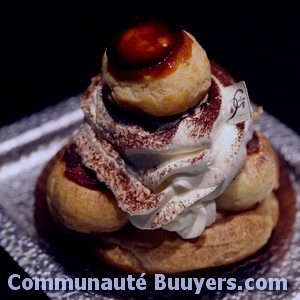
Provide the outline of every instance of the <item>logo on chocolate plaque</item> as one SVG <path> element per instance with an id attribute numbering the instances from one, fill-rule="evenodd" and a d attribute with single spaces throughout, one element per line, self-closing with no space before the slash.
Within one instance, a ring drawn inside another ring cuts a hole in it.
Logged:
<path id="1" fill-rule="evenodd" d="M 225 97 L 230 100 L 231 106 L 231 111 L 230 109 L 231 114 L 230 118 L 228 120 L 228 124 L 236 124 L 242 122 L 243 122 L 252 118 L 252 111 L 250 101 L 247 90 L 246 85 L 244 81 L 240 81 L 242 82 L 239 82 L 224 88 L 223 91 Z"/>

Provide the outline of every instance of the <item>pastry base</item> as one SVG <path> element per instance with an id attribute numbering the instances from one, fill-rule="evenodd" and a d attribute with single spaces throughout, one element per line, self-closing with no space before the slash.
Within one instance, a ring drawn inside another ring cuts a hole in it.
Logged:
<path id="1" fill-rule="evenodd" d="M 95 235 L 80 234 L 69 230 L 59 223 L 53 221 L 50 215 L 46 201 L 46 185 L 49 174 L 56 161 L 61 157 L 61 152 L 49 162 L 43 171 L 37 183 L 36 190 L 35 214 L 36 228 L 41 237 L 60 248 L 69 249 L 87 257 L 92 257 L 93 263 L 110 270 L 112 265 L 117 267 L 116 272 L 120 272 L 119 268 L 126 271 L 151 274 L 156 273 L 181 273 L 197 269 L 200 273 L 202 269 L 209 270 L 217 268 L 221 273 L 231 273 L 238 268 L 271 256 L 273 251 L 277 251 L 278 247 L 282 247 L 289 235 L 295 219 L 295 196 L 287 169 L 282 159 L 280 169 L 280 187 L 272 197 L 254 210 L 240 214 L 228 216 L 230 222 L 225 221 L 228 231 L 224 234 L 224 219 L 219 221 L 209 228 L 205 234 L 199 238 L 188 240 L 183 240 L 175 233 L 162 230 L 152 231 L 141 231 L 129 225 L 114 233 Z M 260 238 L 251 238 L 255 246 L 247 246 L 247 239 L 241 239 L 241 231 L 248 236 L 254 233 L 252 225 L 256 223 L 261 228 L 267 226 L 269 230 L 264 230 L 259 234 Z M 232 230 L 239 229 L 240 218 L 245 218 L 243 224 L 239 234 L 232 234 Z M 208 233 L 214 230 L 223 232 L 220 237 L 214 238 Z M 229 238 L 235 240 L 234 247 L 229 252 L 227 243 Z M 207 246 L 206 250 L 195 255 L 195 251 L 199 251 L 203 245 Z M 278 203 L 280 214 L 279 220 L 278 214 L 276 202 Z M 267 212 L 268 218 L 261 217 Z M 278 224 L 272 232 L 273 226 L 277 223 L 278 218 Z M 220 247 L 217 255 L 215 247 Z M 193 260 L 197 258 L 197 266 Z M 272 211 L 266 208 L 272 206 Z M 106 264 L 101 263 L 98 258 Z"/>

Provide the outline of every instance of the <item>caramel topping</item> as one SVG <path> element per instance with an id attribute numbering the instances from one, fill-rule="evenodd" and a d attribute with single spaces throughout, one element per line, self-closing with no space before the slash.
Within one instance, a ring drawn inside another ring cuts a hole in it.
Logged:
<path id="1" fill-rule="evenodd" d="M 80 155 L 76 152 L 76 146 L 75 144 L 71 144 L 66 150 L 64 154 L 64 158 L 66 165 L 66 170 L 64 175 L 70 180 L 74 182 L 87 188 L 94 189 L 101 187 L 101 183 L 97 180 L 95 173 L 95 172 L 87 168 L 82 164 Z"/>
<path id="2" fill-rule="evenodd" d="M 259 137 L 256 131 L 254 129 L 253 135 L 251 139 L 247 144 L 247 155 L 252 155 L 250 154 L 255 153 L 259 151 Z"/>
<path id="3" fill-rule="evenodd" d="M 165 20 L 140 20 L 133 25 L 127 28 L 120 33 L 107 50 L 107 55 L 110 69 L 116 76 L 128 79 L 134 79 L 149 75 L 156 76 L 164 76 L 176 69 L 177 65 L 191 56 L 191 46 L 192 40 L 180 29 L 182 28 L 173 22 Z"/>

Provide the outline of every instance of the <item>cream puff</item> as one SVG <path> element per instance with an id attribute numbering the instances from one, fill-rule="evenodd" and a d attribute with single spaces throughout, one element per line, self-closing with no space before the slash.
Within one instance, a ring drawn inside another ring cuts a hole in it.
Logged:
<path id="1" fill-rule="evenodd" d="M 208 92 L 211 82 L 210 63 L 204 50 L 191 34 L 183 30 L 173 22 L 164 20 L 153 22 L 153 20 L 143 21 L 123 30 L 116 38 L 104 54 L 102 62 L 102 68 L 103 82 L 111 89 L 111 99 L 126 110 L 134 110 L 155 117 L 165 117 L 176 115 L 194 107 L 202 101 Z"/>

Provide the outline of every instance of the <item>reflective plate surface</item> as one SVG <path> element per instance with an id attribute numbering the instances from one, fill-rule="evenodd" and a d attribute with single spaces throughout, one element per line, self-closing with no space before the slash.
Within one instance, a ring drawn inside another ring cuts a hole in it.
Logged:
<path id="1" fill-rule="evenodd" d="M 95 265 L 91 260 L 87 260 L 83 255 L 59 245 L 57 240 L 53 244 L 46 236 L 49 232 L 47 217 L 38 214 L 36 199 L 37 188 L 36 184 L 42 171 L 47 163 L 78 129 L 83 117 L 82 113 L 79 107 L 79 97 L 73 97 L 57 105 L 5 127 L 0 128 L 0 244 L 18 263 L 31 277 L 53 278 L 57 277 L 72 278 L 88 278 L 92 277 L 103 278 L 118 278 L 128 276 L 106 266 Z M 283 277 L 288 280 L 288 290 L 283 292 L 265 291 L 237 291 L 233 292 L 225 291 L 204 291 L 199 295 L 195 295 L 194 291 L 181 291 L 174 293 L 163 291 L 156 291 L 149 286 L 146 291 L 102 292 L 70 290 L 45 291 L 51 299 L 142 299 L 194 299 L 234 299 L 300 299 L 300 163 L 300 139 L 298 135 L 272 116 L 265 112 L 261 118 L 254 125 L 266 134 L 274 147 L 280 155 L 284 166 L 283 180 L 288 182 L 288 194 L 283 191 L 283 197 L 291 196 L 290 184 L 296 195 L 285 202 L 280 225 L 267 246 L 260 253 L 238 265 L 223 270 L 222 276 L 238 278 L 241 283 L 248 277 L 258 278 Z M 186 276 L 198 278 L 204 274 L 194 273 Z M 216 277 L 221 274 L 211 273 Z"/>

